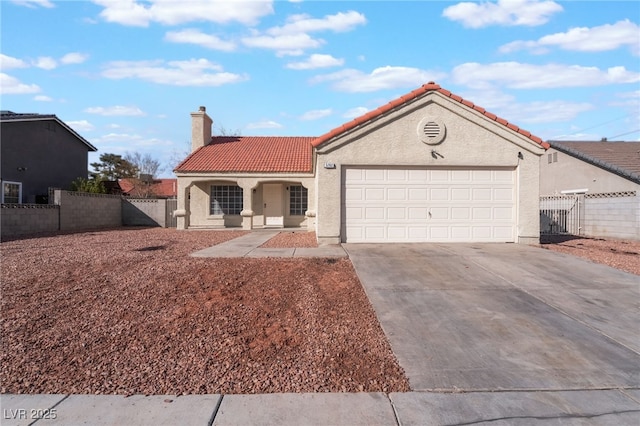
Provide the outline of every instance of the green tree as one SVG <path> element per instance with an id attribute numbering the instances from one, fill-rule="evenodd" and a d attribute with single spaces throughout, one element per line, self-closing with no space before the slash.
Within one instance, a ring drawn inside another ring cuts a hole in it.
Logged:
<path id="1" fill-rule="evenodd" d="M 94 193 L 106 193 L 106 189 L 101 179 L 92 179 L 78 178 L 71 183 L 71 191 Z"/>
<path id="2" fill-rule="evenodd" d="M 90 163 L 94 170 L 93 175 L 97 179 L 111 181 L 115 181 L 122 178 L 135 178 L 138 174 L 138 168 L 133 164 L 119 155 L 107 153 L 100 155 L 99 162 Z"/>

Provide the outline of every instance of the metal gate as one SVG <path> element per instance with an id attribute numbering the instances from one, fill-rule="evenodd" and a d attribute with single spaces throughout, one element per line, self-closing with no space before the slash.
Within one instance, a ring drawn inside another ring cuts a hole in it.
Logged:
<path id="1" fill-rule="evenodd" d="M 165 214 L 166 220 L 166 227 L 173 228 L 177 227 L 177 219 L 173 213 L 177 208 L 177 199 L 166 199 L 166 210 Z"/>
<path id="2" fill-rule="evenodd" d="M 540 228 L 541 234 L 548 235 L 575 235 L 577 236 L 581 234 L 581 214 L 584 196 L 580 194 L 568 195 L 546 196 L 540 197 Z"/>

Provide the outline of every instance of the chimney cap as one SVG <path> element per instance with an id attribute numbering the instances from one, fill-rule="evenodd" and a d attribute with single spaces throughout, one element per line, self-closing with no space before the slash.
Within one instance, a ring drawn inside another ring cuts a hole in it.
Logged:
<path id="1" fill-rule="evenodd" d="M 206 111 L 206 107 L 204 106 L 200 106 L 199 109 L 199 111 L 205 112 Z"/>

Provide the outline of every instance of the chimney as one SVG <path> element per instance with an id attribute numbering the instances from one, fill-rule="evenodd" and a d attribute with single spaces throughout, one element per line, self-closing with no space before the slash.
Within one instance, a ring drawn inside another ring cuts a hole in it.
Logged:
<path id="1" fill-rule="evenodd" d="M 191 139 L 192 147 L 192 152 L 210 143 L 212 135 L 212 127 L 213 121 L 206 113 L 206 108 L 203 106 L 199 106 L 199 111 L 191 113 L 192 121 L 192 135 Z"/>

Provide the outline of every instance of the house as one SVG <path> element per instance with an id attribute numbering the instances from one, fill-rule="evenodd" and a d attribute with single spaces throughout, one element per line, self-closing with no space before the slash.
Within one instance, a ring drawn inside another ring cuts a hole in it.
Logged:
<path id="1" fill-rule="evenodd" d="M 88 153 L 98 151 L 94 146 L 54 115 L 16 113 L 2 110 L 0 114 L 0 133 L 2 138 L 1 151 L 1 178 L 2 182 L 1 197 L 2 203 L 46 203 L 50 187 L 69 189 L 71 183 L 78 178 L 88 178 Z"/>
<path id="2" fill-rule="evenodd" d="M 397 99 L 318 137 L 211 137 L 212 120 L 204 107 L 192 114 L 192 153 L 174 170 L 178 180 L 178 229 L 219 227 L 266 228 L 299 227 L 315 231 L 320 244 L 351 242 L 500 242 L 535 243 L 539 241 L 539 159 L 549 145 L 529 132 L 430 82 Z"/>
<path id="3" fill-rule="evenodd" d="M 548 141 L 551 147 L 541 160 L 540 167 L 541 178 L 540 183 L 540 195 L 550 195 L 559 194 L 563 192 L 581 190 L 586 193 L 608 193 L 630 191 L 640 191 L 640 142 L 578 141 Z"/>
<path id="4" fill-rule="evenodd" d="M 631 239 L 640 240 L 640 142 L 612 142 L 604 141 L 549 141 L 550 148 L 540 161 L 540 185 L 542 198 L 541 231 L 548 233 L 565 233 L 589 237 Z"/>
<path id="5" fill-rule="evenodd" d="M 168 178 L 154 179 L 148 174 L 148 179 L 128 179 L 130 178 L 120 179 L 118 182 L 123 195 L 138 198 L 159 198 L 172 199 L 177 197 L 177 179 Z"/>

